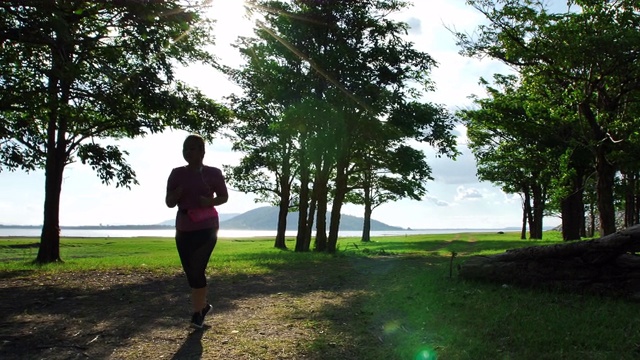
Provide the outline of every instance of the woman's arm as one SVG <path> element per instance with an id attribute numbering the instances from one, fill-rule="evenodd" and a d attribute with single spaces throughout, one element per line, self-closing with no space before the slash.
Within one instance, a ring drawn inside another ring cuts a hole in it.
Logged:
<path id="1" fill-rule="evenodd" d="M 178 177 L 176 173 L 175 168 L 170 174 L 167 183 L 167 189 L 165 198 L 165 202 L 168 207 L 171 208 L 175 207 L 180 200 L 183 192 L 183 188 L 178 181 Z"/>
<path id="2" fill-rule="evenodd" d="M 212 199 L 212 205 L 215 206 L 221 205 L 227 202 L 228 200 L 228 195 L 225 195 L 221 196 L 216 196 L 216 197 Z"/>
<path id="3" fill-rule="evenodd" d="M 179 201 L 182 195 L 183 190 L 182 186 L 178 186 L 178 187 L 172 190 L 167 190 L 167 193 L 165 198 L 165 202 L 168 207 L 171 208 L 175 207 Z"/>
<path id="4" fill-rule="evenodd" d="M 203 207 L 211 207 L 220 205 L 226 203 L 228 200 L 228 195 L 220 195 L 222 196 L 211 197 L 201 196 L 200 199 L 200 205 Z"/>
<path id="5" fill-rule="evenodd" d="M 228 192 L 225 181 L 224 176 L 221 170 L 217 168 L 211 167 L 214 173 L 212 178 L 213 182 L 210 186 L 214 193 L 215 197 L 201 197 L 200 202 L 201 206 L 205 207 L 209 207 L 221 205 L 228 201 Z"/>

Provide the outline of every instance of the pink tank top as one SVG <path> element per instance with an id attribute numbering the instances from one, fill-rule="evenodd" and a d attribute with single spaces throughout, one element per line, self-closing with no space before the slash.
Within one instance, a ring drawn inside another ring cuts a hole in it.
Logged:
<path id="1" fill-rule="evenodd" d="M 177 205 L 178 207 L 175 226 L 178 231 L 191 231 L 219 227 L 219 220 L 217 216 L 196 222 L 192 221 L 187 214 L 187 210 L 201 207 L 199 202 L 200 196 L 213 197 L 214 193 L 217 196 L 229 196 L 223 175 L 221 170 L 215 167 L 203 166 L 201 171 L 194 171 L 184 166 L 182 167 L 174 168 L 171 172 L 168 179 L 167 186 L 168 191 L 175 189 L 179 186 L 183 186 L 183 193 Z"/>

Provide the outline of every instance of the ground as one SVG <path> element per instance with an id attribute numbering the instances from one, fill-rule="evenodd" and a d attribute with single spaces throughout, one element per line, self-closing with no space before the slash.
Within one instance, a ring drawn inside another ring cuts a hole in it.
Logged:
<path id="1" fill-rule="evenodd" d="M 147 270 L 66 272 L 41 278 L 30 273 L 0 273 L 0 358 L 5 360 L 16 359 L 348 359 L 383 358 L 370 351 L 366 357 L 362 352 L 371 347 L 380 347 L 382 340 L 378 324 L 370 323 L 370 316 L 362 312 L 361 302 L 366 295 L 367 258 L 354 261 L 315 263 L 304 268 L 276 271 L 266 275 L 225 277 L 210 276 L 212 311 L 203 330 L 193 330 L 188 325 L 190 307 L 186 280 L 180 272 L 170 274 Z M 337 277 L 325 274 L 344 274 Z"/>

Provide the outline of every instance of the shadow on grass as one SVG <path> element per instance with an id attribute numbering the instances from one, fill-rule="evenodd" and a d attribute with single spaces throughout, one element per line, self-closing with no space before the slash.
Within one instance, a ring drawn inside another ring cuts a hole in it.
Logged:
<path id="1" fill-rule="evenodd" d="M 402 253 L 415 253 L 423 255 L 430 252 L 449 252 L 453 251 L 458 252 L 474 253 L 485 252 L 499 252 L 511 249 L 532 246 L 536 246 L 552 244 L 556 242 L 548 242 L 525 240 L 491 240 L 473 241 L 466 240 L 453 239 L 436 241 L 432 240 L 418 241 L 394 241 L 362 243 L 351 243 L 345 244 L 345 252 L 348 253 L 361 251 L 379 253 L 397 254 Z"/>
<path id="2" fill-rule="evenodd" d="M 188 335 L 186 339 L 177 352 L 173 355 L 172 360 L 177 360 L 192 359 L 194 360 L 201 359 L 203 354 L 203 349 L 202 338 L 206 328 L 201 329 L 197 329 L 193 331 Z"/>
<path id="3" fill-rule="evenodd" d="M 4 271 L 0 272 L 0 280 L 15 278 L 28 276 L 36 272 L 34 271 L 36 270 L 7 270 L 9 271 Z"/>
<path id="4" fill-rule="evenodd" d="M 159 356 L 176 359 L 218 359 L 231 358 L 220 354 L 227 347 L 240 345 L 224 342 L 230 336 L 220 330 L 190 332 L 188 325 L 189 315 L 189 290 L 185 278 L 178 272 L 174 275 L 162 275 L 146 270 L 135 271 L 101 270 L 19 277 L 0 280 L 0 358 L 5 360 L 35 358 L 58 359 L 85 358 L 155 358 Z M 367 317 L 362 314 L 360 305 L 366 296 L 367 280 L 361 276 L 371 270 L 384 271 L 388 264 L 372 259 L 327 258 L 322 261 L 265 264 L 271 270 L 263 275 L 237 275 L 229 277 L 214 274 L 210 279 L 214 312 L 211 322 L 219 322 L 228 317 L 228 324 L 217 324 L 233 329 L 234 322 L 246 319 L 237 319 L 236 312 L 247 301 L 263 298 L 267 300 L 266 306 L 293 303 L 310 293 L 320 293 L 320 306 L 317 312 L 298 314 L 293 310 L 284 314 L 285 319 L 272 319 L 279 326 L 285 326 L 284 321 L 291 321 L 293 334 L 296 326 L 317 322 L 322 330 L 306 328 L 313 335 L 298 339 L 305 358 L 312 359 L 343 358 L 376 358 L 360 352 L 371 348 L 370 334 L 360 332 Z M 344 298 L 340 304 L 322 305 L 323 295 L 328 302 L 347 293 L 355 294 Z M 253 356 L 268 358 L 257 349 Z M 275 344 L 286 339 L 266 339 Z M 251 357 L 251 345 L 245 354 Z"/>
<path id="5" fill-rule="evenodd" d="M 4 245 L 1 247 L 5 247 L 9 249 L 28 249 L 30 248 L 35 249 L 39 248 L 40 244 L 38 243 L 19 243 L 15 244 Z"/>

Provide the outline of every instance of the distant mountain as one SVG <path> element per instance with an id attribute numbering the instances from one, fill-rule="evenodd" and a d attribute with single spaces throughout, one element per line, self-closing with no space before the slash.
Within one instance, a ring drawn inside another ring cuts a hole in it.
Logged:
<path id="1" fill-rule="evenodd" d="M 175 219 L 169 219 L 156 224 L 130 225 L 97 225 L 61 226 L 59 227 L 62 229 L 91 230 L 160 230 L 175 227 Z M 22 225 L 0 224 L 0 228 L 21 229 L 41 229 L 43 225 Z M 222 221 L 231 219 L 239 215 L 238 213 L 226 214 L 222 213 L 218 215 Z"/>
<path id="2" fill-rule="evenodd" d="M 229 230 L 277 230 L 278 207 L 260 207 L 241 214 L 220 214 L 220 227 Z M 138 230 L 161 229 L 172 228 L 175 224 L 175 219 L 170 219 L 157 224 L 145 225 L 95 225 L 73 226 L 60 226 L 64 229 L 77 229 L 92 230 L 109 229 L 114 230 L 119 229 Z M 361 217 L 357 217 L 343 214 L 340 218 L 340 230 L 347 231 L 358 231 L 362 230 L 364 219 Z M 402 228 L 389 225 L 375 220 L 371 220 L 371 231 L 382 231 L 405 230 Z M 287 218 L 287 230 L 297 230 L 298 212 L 290 212 Z M 41 225 L 0 225 L 0 228 L 22 228 L 26 229 L 41 228 Z M 327 213 L 328 220 L 331 213 Z"/>
<path id="3" fill-rule="evenodd" d="M 223 213 L 219 213 L 219 218 L 221 222 L 224 221 L 231 219 L 241 214 L 236 213 L 233 213 L 229 214 Z M 175 224 L 175 219 L 169 219 L 155 225 L 164 226 L 174 226 Z"/>
<path id="4" fill-rule="evenodd" d="M 221 228 L 233 230 L 277 230 L 278 207 L 260 207 L 236 216 L 228 220 L 221 221 Z M 340 230 L 347 231 L 360 231 L 363 227 L 364 218 L 343 214 L 340 218 Z M 371 220 L 371 231 L 403 230 L 403 228 L 389 225 L 375 220 Z M 287 230 L 297 230 L 298 212 L 290 212 L 287 217 Z M 328 213 L 326 218 L 330 218 L 330 213 Z"/>
<path id="5" fill-rule="evenodd" d="M 146 224 L 148 225 L 90 225 L 68 226 L 61 225 L 60 228 L 63 229 L 88 230 L 158 230 L 167 229 L 172 227 L 175 225 Z M 0 228 L 13 229 L 41 229 L 42 225 L 10 225 L 0 225 Z"/>

